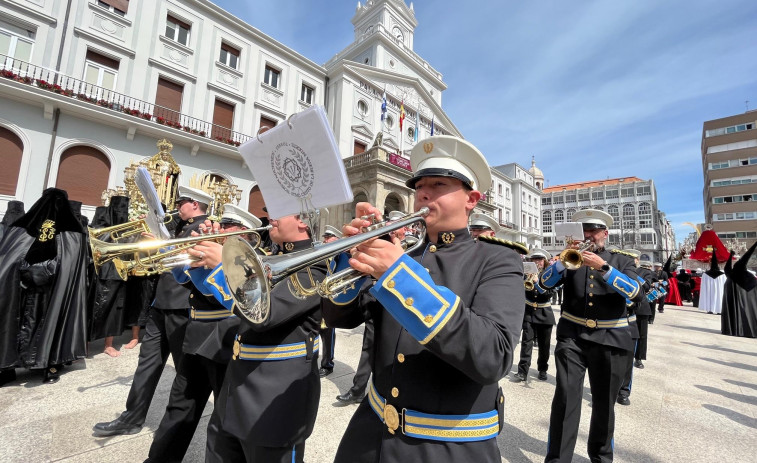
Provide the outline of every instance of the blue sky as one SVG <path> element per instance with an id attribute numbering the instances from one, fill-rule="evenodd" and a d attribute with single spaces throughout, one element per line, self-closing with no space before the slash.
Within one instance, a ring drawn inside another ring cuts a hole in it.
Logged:
<path id="1" fill-rule="evenodd" d="M 443 93 L 443 107 L 463 135 L 484 153 L 492 166 L 515 161 L 528 168 L 533 154 L 549 185 L 632 175 L 656 181 L 659 208 L 664 211 L 675 228 L 678 242 L 692 230 L 682 222 L 703 223 L 701 148 L 702 122 L 745 112 L 747 99 L 750 109 L 757 109 L 757 2 L 728 0 L 714 1 L 693 0 L 497 1 L 422 0 L 413 2 L 418 25 L 414 37 L 414 50 L 442 73 L 449 88 Z M 219 6 L 321 65 L 352 42 L 354 34 L 351 22 L 357 0 L 277 0 L 273 2 L 214 0 Z"/>

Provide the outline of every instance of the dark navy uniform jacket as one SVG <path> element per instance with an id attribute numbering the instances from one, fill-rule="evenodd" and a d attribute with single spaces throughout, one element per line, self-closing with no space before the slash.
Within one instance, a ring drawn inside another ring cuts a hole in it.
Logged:
<path id="1" fill-rule="evenodd" d="M 317 295 L 300 299 L 291 294 L 287 281 L 275 286 L 271 292 L 271 307 L 270 316 L 266 322 L 254 325 L 241 316 L 237 341 L 247 345 L 262 346 L 277 346 L 300 343 L 306 344 L 307 356 L 280 360 L 263 361 L 234 358 L 229 363 L 222 388 L 214 413 L 218 413 L 223 430 L 251 445 L 270 447 L 287 447 L 303 442 L 312 433 L 318 409 L 320 396 L 320 379 L 318 375 L 318 355 L 314 348 L 321 321 L 321 298 Z M 293 243 L 285 243 L 282 252 L 287 253 L 304 250 L 311 246 L 311 239 Z M 326 268 L 325 264 L 310 267 L 314 280 L 319 281 L 325 276 Z M 308 274 L 304 269 L 296 274 L 304 286 L 310 286 Z M 216 278 L 223 280 L 221 273 Z"/>
<path id="2" fill-rule="evenodd" d="M 165 310 L 186 310 L 189 306 L 189 297 L 192 284 L 184 285 L 179 284 L 170 273 L 164 273 L 160 275 L 157 285 L 153 307 Z M 201 215 L 184 221 L 180 221 L 176 229 L 176 238 L 182 238 L 189 237 L 192 231 L 198 231 L 200 224 L 204 223 L 207 217 L 206 215 Z"/>
<path id="3" fill-rule="evenodd" d="M 430 243 L 402 257 L 367 291 L 363 289 L 353 301 L 342 305 L 326 302 L 323 309 L 328 326 L 354 328 L 371 315 L 375 325 L 375 340 L 372 373 L 376 392 L 401 413 L 403 409 L 442 415 L 465 415 L 499 410 L 499 431 L 502 427 L 504 398 L 497 382 L 509 371 L 523 319 L 524 298 L 522 261 L 514 250 L 499 244 L 473 240 L 466 228 L 439 234 L 439 243 Z M 359 406 L 348 427 L 336 457 L 337 462 L 501 461 L 495 438 L 473 442 L 447 442 L 409 437 L 400 428 L 391 433 L 365 399 Z"/>
<path id="4" fill-rule="evenodd" d="M 551 307 L 551 301 L 553 294 L 553 290 L 546 290 L 537 286 L 537 282 L 533 290 L 525 291 L 526 304 L 525 305 L 524 322 L 535 324 L 554 325 L 556 324 L 554 313 Z"/>
<path id="5" fill-rule="evenodd" d="M 552 264 L 541 274 L 540 281 L 542 287 L 549 288 L 564 283 L 564 294 L 562 307 L 563 313 L 557 327 L 557 337 L 581 339 L 599 344 L 633 351 L 634 345 L 628 326 L 616 328 L 602 328 L 607 324 L 626 319 L 627 326 L 627 312 L 626 301 L 637 302 L 644 296 L 636 277 L 634 260 L 630 257 L 618 252 L 611 252 L 603 249 L 595 252 L 611 266 L 611 271 L 605 276 L 602 271 L 595 270 L 585 265 L 576 270 L 565 270 L 559 261 Z M 568 318 L 590 320 L 592 324 L 597 324 L 594 328 L 569 320 Z"/>

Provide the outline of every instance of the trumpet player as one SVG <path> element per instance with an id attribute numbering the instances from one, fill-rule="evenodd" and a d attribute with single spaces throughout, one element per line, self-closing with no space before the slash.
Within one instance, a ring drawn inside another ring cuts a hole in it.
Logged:
<path id="1" fill-rule="evenodd" d="M 428 461 L 449 462 L 501 460 L 496 438 L 503 425 L 504 398 L 498 382 L 512 366 L 514 346 L 523 316 L 524 299 L 522 262 L 518 253 L 505 242 L 474 241 L 468 230 L 468 217 L 491 183 L 490 169 L 483 155 L 470 142 L 451 136 L 433 136 L 417 143 L 411 153 L 412 176 L 405 185 L 415 190 L 414 209 L 429 208 L 423 245 L 405 255 L 399 240 L 371 239 L 335 259 L 376 280 L 375 284 L 355 285 L 358 291 L 348 293 L 335 304 L 323 304 L 328 325 L 352 329 L 371 316 L 375 327 L 372 379 L 367 394 L 352 417 L 335 456 L 336 463 Z M 359 217 L 371 214 L 381 215 L 377 208 L 367 203 L 357 203 L 354 220 L 343 228 L 346 235 L 355 235 L 371 223 Z"/>
<path id="2" fill-rule="evenodd" d="M 475 213 L 471 215 L 469 226 L 471 235 L 475 240 L 480 236 L 485 236 L 494 237 L 500 230 L 500 226 L 494 218 L 488 215 L 481 213 Z"/>
<path id="3" fill-rule="evenodd" d="M 588 440 L 588 456 L 593 461 L 613 461 L 614 408 L 629 358 L 633 354 L 634 344 L 628 325 L 626 301 L 637 302 L 644 296 L 636 277 L 633 260 L 620 252 L 606 251 L 605 246 L 612 217 L 601 210 L 588 209 L 575 212 L 571 221 L 582 223 L 584 239 L 593 244 L 594 251 L 584 250 L 581 254 L 583 265 L 570 271 L 560 260 L 550 265 L 540 277 L 540 285 L 545 288 L 552 288 L 564 281 L 564 296 L 561 315 L 557 328 L 557 342 L 555 350 L 556 386 L 551 411 L 546 462 L 571 462 L 578 433 L 585 373 L 588 369 L 592 400 L 592 414 Z"/>
<path id="4" fill-rule="evenodd" d="M 211 393 L 217 401 L 226 369 L 232 355 L 232 347 L 240 319 L 213 296 L 217 294 L 223 299 L 219 290 L 218 276 L 211 268 L 186 266 L 174 267 L 172 273 L 177 282 L 191 287 L 190 300 L 190 317 L 184 337 L 182 362 L 176 366 L 176 376 L 173 382 L 167 406 L 150 448 L 148 462 L 182 462 Z M 216 230 L 224 232 L 259 228 L 262 223 L 260 219 L 233 204 L 224 204 L 221 221 L 217 225 L 207 221 L 200 227 L 203 232 L 214 225 Z M 190 253 L 204 260 L 218 244 L 210 241 L 202 241 Z"/>
<path id="5" fill-rule="evenodd" d="M 190 310 L 189 303 L 190 287 L 178 284 L 171 274 L 166 273 L 161 275 L 158 281 L 155 300 L 149 310 L 137 367 L 126 403 L 126 410 L 114 421 L 97 423 L 94 427 L 94 434 L 99 437 L 138 433 L 143 425 L 153 396 L 169 354 L 170 353 L 176 366 L 180 365 L 182 357 L 182 345 Z M 180 186 L 176 206 L 180 220 L 175 230 L 175 238 L 182 238 L 190 236 L 191 232 L 197 230 L 207 217 L 206 212 L 212 198 L 205 192 L 197 189 Z"/>
<path id="6" fill-rule="evenodd" d="M 525 276 L 530 280 L 532 286 L 531 290 L 526 289 L 525 298 L 525 310 L 522 329 L 522 338 L 518 371 L 515 377 L 515 382 L 526 381 L 531 363 L 531 359 L 534 342 L 538 343 L 538 356 L 537 361 L 538 379 L 542 381 L 547 380 L 548 361 L 550 354 L 550 345 L 552 329 L 556 322 L 551 306 L 552 290 L 543 288 L 539 283 L 538 274 Z M 549 252 L 541 249 L 537 248 L 531 250 L 526 259 L 531 262 L 535 263 L 540 273 L 545 269 L 547 262 L 553 257 Z"/>

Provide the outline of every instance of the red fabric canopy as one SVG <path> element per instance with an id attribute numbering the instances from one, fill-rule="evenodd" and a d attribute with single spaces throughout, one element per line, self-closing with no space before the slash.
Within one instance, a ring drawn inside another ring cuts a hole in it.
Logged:
<path id="1" fill-rule="evenodd" d="M 710 262 L 711 260 L 712 251 L 716 252 L 716 257 L 719 263 L 727 261 L 729 257 L 729 252 L 713 230 L 705 230 L 700 236 L 693 251 L 691 253 L 689 258 L 703 262 Z"/>

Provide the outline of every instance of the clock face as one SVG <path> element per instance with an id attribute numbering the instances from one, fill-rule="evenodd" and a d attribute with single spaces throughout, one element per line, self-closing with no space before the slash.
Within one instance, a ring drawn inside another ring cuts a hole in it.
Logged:
<path id="1" fill-rule="evenodd" d="M 396 39 L 401 42 L 403 41 L 404 37 L 404 35 L 399 27 L 395 26 L 393 29 L 393 34 Z"/>

